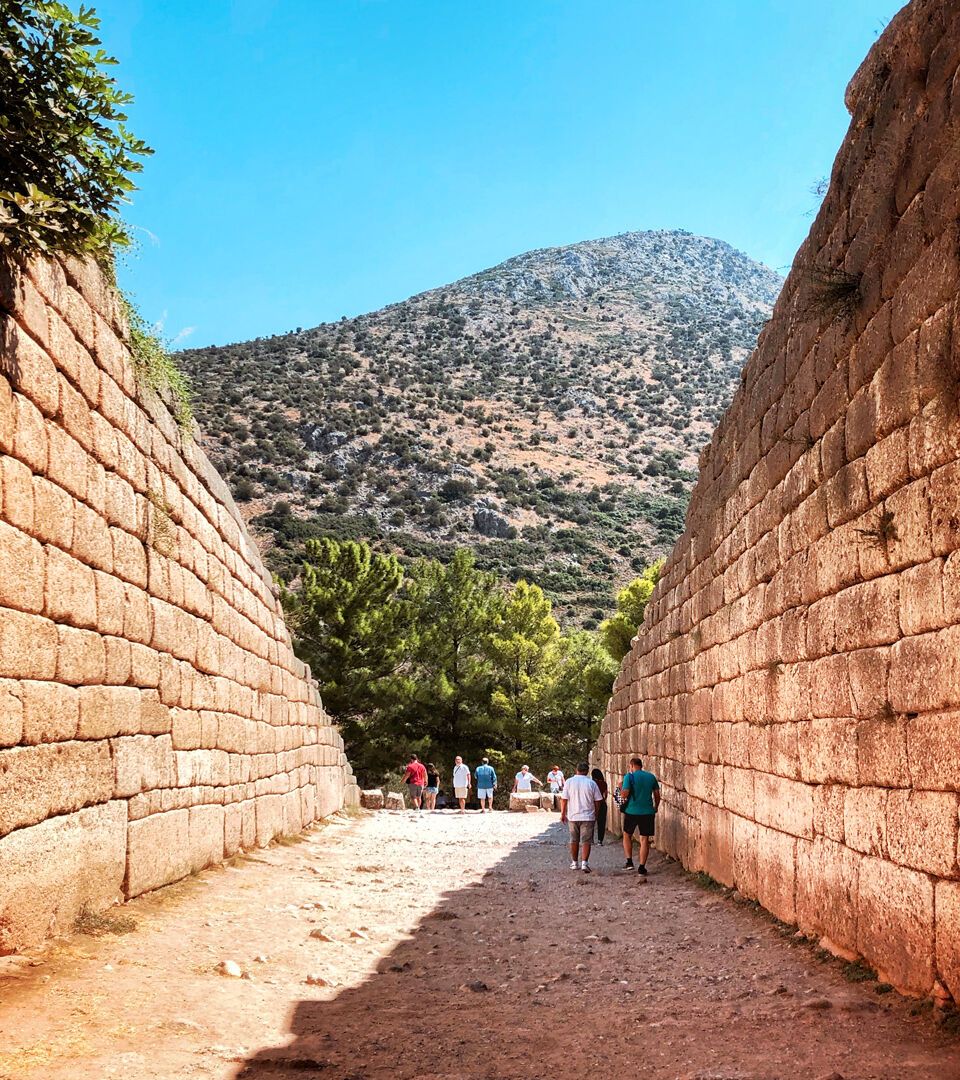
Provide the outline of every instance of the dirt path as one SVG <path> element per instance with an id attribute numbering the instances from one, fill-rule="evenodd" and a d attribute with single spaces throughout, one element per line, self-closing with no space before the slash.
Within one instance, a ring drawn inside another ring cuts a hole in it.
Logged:
<path id="1" fill-rule="evenodd" d="M 648 884 L 621 872 L 618 844 L 595 851 L 592 876 L 570 872 L 557 815 L 382 814 L 324 824 L 301 843 L 271 848 L 234 867 L 214 871 L 136 901 L 117 913 L 138 924 L 131 934 L 75 937 L 34 955 L 0 960 L 0 1077 L 63 1080 L 202 1078 L 264 1080 L 298 1077 L 511 1080 L 587 1068 L 599 1076 L 722 1078 L 960 1078 L 960 1041 L 945 1036 L 893 994 L 878 994 L 874 983 L 850 984 L 834 964 L 823 964 L 750 907 L 702 889 L 672 863 L 653 859 Z M 222 960 L 235 961 L 250 978 L 232 978 L 215 973 Z M 329 985 L 307 985 L 312 974 Z"/>

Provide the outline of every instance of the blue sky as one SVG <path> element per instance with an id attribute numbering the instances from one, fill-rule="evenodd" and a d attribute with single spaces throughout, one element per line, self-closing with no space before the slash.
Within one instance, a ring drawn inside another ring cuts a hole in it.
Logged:
<path id="1" fill-rule="evenodd" d="M 119 58 L 118 81 L 136 94 L 130 125 L 155 148 L 126 215 L 142 243 L 121 269 L 121 280 L 145 315 L 179 347 L 243 340 L 367 311 L 492 265 L 520 252 L 638 229 L 679 228 L 721 238 L 776 269 L 785 270 L 810 225 L 811 186 L 829 171 L 848 121 L 842 98 L 846 82 L 899 4 L 894 0 L 673 0 L 238 0 L 96 0 L 106 46 Z"/>

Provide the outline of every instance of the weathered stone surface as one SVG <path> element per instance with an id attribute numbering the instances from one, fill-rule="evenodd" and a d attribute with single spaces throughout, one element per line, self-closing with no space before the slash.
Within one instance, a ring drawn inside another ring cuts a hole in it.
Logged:
<path id="1" fill-rule="evenodd" d="M 75 811 L 85 806 L 108 801 L 113 796 L 113 764 L 108 743 L 69 742 L 14 748 L 0 751 L 0 836 L 22 827 L 36 824 L 49 817 Z"/>
<path id="2" fill-rule="evenodd" d="M 192 870 L 189 828 L 190 810 L 180 809 L 129 822 L 124 893 L 130 898 L 186 877 Z"/>
<path id="3" fill-rule="evenodd" d="M 860 862 L 858 912 L 858 951 L 876 965 L 880 978 L 907 992 L 922 994 L 930 992 L 934 979 L 934 892 L 932 883 L 926 875 L 902 868 L 882 859 L 866 858 Z"/>
<path id="4" fill-rule="evenodd" d="M 387 792 L 385 799 L 385 809 L 392 810 L 403 810 L 405 806 L 403 793 Z"/>
<path id="5" fill-rule="evenodd" d="M 121 898 L 127 847 L 127 816 L 125 803 L 116 801 L 58 816 L 0 838 L 0 953 L 9 953 L 37 943 L 50 934 L 68 934 L 82 908 L 100 912 Z"/>
<path id="6" fill-rule="evenodd" d="M 530 792 L 514 792 L 510 794 L 509 809 L 512 811 L 525 812 L 528 806 L 540 807 L 540 793 L 532 791 Z"/>
<path id="7" fill-rule="evenodd" d="M 16 272 L 29 305 L 0 317 L 5 345 L 0 388 L 0 837 L 11 857 L 0 868 L 4 947 L 42 935 L 25 906 L 33 901 L 28 838 L 44 839 L 44 818 L 66 829 L 63 874 L 38 878 L 44 890 L 60 881 L 67 908 L 78 889 L 103 907 L 103 896 L 82 882 L 89 850 L 77 811 L 91 804 L 108 804 L 124 868 L 104 877 L 111 900 L 122 876 L 127 897 L 159 886 L 241 850 L 291 832 L 360 798 L 339 735 L 327 719 L 306 667 L 294 657 L 278 599 L 231 497 L 195 440 L 185 439 L 162 402 L 140 396 L 119 305 L 95 264 L 73 259 L 68 281 L 60 262 L 34 262 Z M 50 923 L 51 907 L 43 898 L 37 915 Z"/>
<path id="8" fill-rule="evenodd" d="M 683 535 L 673 548 L 615 684 L 594 757 L 614 784 L 631 754 L 642 752 L 660 777 L 663 798 L 656 843 L 688 866 L 730 880 L 744 892 L 847 958 L 861 955 L 895 985 L 914 993 L 930 992 L 936 978 L 958 993 L 960 738 L 960 437 L 957 422 L 957 313 L 960 159 L 947 115 L 956 107 L 960 22 L 931 19 L 932 4 L 912 3 L 899 14 L 850 88 L 855 120 L 838 157 L 831 193 L 796 261 L 733 401 L 703 453 Z M 833 266 L 856 275 L 856 298 L 840 317 L 812 282 Z M 876 75 L 906 55 L 924 80 Z"/>

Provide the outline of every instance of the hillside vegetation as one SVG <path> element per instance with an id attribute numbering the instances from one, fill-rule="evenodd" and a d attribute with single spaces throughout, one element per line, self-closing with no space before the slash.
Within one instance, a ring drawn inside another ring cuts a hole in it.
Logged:
<path id="1" fill-rule="evenodd" d="M 305 538 L 324 536 L 364 539 L 401 556 L 449 558 L 458 546 L 473 549 L 478 566 L 506 579 L 536 582 L 554 601 L 557 615 L 591 628 L 612 609 L 615 591 L 667 550 L 680 531 L 698 453 L 727 402 L 782 282 L 777 275 L 718 240 L 665 231 L 642 232 L 527 253 L 480 273 L 367 315 L 249 342 L 184 352 L 179 358 L 195 385 L 197 413 L 209 451 L 268 547 L 267 560 L 287 580 L 297 575 Z"/>

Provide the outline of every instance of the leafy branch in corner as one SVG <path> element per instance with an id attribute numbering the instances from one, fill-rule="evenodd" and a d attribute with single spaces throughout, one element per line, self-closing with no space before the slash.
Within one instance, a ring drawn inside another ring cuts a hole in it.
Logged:
<path id="1" fill-rule="evenodd" d="M 135 187 L 130 175 L 142 170 L 141 158 L 153 151 L 126 128 L 126 108 L 132 100 L 107 72 L 117 61 L 103 50 L 96 34 L 100 24 L 93 9 L 81 7 L 76 15 L 65 4 L 48 0 L 4 0 L 0 35 L 0 245 L 25 255 L 40 253 L 93 254 L 103 263 L 109 262 L 113 247 L 130 243 L 128 234 L 116 213 Z"/>

